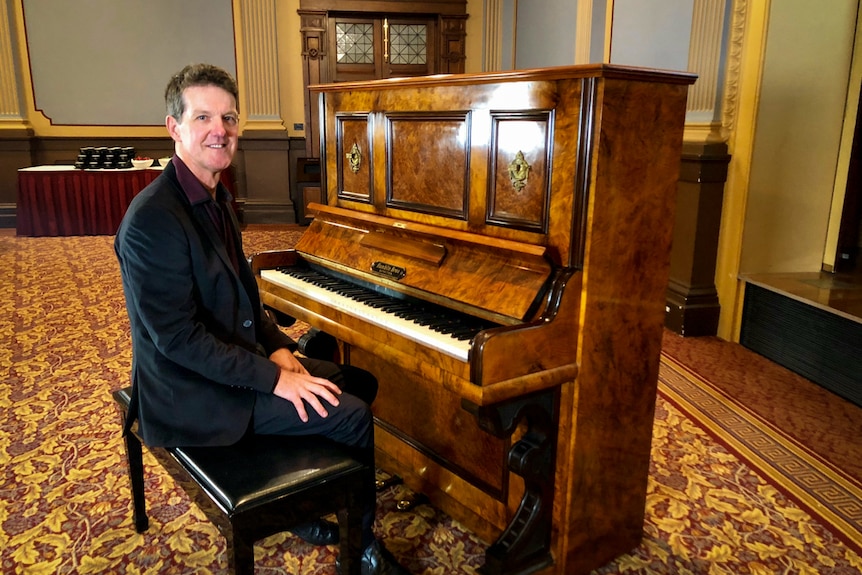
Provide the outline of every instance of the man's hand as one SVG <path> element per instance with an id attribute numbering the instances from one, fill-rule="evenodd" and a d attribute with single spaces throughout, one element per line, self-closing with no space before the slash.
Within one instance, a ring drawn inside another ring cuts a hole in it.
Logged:
<path id="1" fill-rule="evenodd" d="M 339 387 L 327 379 L 311 376 L 292 353 L 286 349 L 280 349 L 269 356 L 280 368 L 279 377 L 273 393 L 277 396 L 290 401 L 294 406 L 302 422 L 308 422 L 308 417 L 305 405 L 305 401 L 322 417 L 327 417 L 328 413 L 322 402 L 321 398 L 333 406 L 340 404 L 337 397 L 341 392 Z"/>
<path id="2" fill-rule="evenodd" d="M 291 372 L 300 373 L 308 375 L 307 371 L 292 352 L 286 348 L 280 348 L 269 356 L 269 359 L 278 365 L 283 369 Z"/>

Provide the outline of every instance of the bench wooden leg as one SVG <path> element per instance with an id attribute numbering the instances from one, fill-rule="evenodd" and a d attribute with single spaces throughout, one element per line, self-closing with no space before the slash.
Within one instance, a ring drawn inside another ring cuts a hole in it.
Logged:
<path id="1" fill-rule="evenodd" d="M 131 485 L 132 496 L 133 500 L 133 519 L 136 531 L 141 533 L 148 529 L 148 518 L 146 512 L 146 504 L 144 490 L 144 472 L 141 442 L 131 433 L 127 433 L 124 438 Z"/>
<path id="2" fill-rule="evenodd" d="M 232 527 L 230 531 L 226 530 L 222 533 L 226 541 L 226 556 L 228 564 L 228 570 L 231 575 L 254 575 L 254 542 L 245 541 Z"/>
<path id="3" fill-rule="evenodd" d="M 358 505 L 353 505 L 349 508 L 340 510 L 337 514 L 340 535 L 339 550 L 340 575 L 360 575 L 360 557 L 362 552 L 361 541 L 363 508 Z"/>

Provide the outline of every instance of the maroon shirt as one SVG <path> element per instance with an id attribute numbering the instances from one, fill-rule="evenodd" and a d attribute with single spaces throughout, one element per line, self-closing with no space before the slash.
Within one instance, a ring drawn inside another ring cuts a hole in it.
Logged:
<path id="1" fill-rule="evenodd" d="M 197 205 L 203 203 L 215 227 L 219 232 L 235 270 L 239 272 L 238 255 L 239 248 L 236 243 L 236 231 L 233 226 L 232 220 L 227 211 L 232 209 L 231 204 L 232 198 L 226 188 L 219 182 L 216 189 L 215 199 L 210 192 L 196 177 L 178 156 L 174 155 L 171 161 L 174 166 L 181 187 L 191 205 Z"/>

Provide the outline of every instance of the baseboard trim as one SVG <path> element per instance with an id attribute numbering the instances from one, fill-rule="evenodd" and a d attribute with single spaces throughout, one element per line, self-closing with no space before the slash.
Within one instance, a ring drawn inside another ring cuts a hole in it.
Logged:
<path id="1" fill-rule="evenodd" d="M 17 208 L 15 204 L 2 204 L 0 207 L 0 228 L 16 228 L 17 218 L 16 219 Z"/>
<path id="2" fill-rule="evenodd" d="M 715 335 L 718 327 L 720 308 L 717 292 L 714 286 L 707 288 L 692 288 L 676 284 L 671 280 L 666 293 L 665 326 L 669 329 L 682 336 L 687 337 Z"/>

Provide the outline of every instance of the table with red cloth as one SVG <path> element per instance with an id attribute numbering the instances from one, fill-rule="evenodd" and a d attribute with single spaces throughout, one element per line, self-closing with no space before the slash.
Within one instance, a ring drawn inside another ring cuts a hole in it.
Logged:
<path id="1" fill-rule="evenodd" d="M 114 235 L 133 197 L 142 190 L 160 174 L 162 168 L 85 170 L 76 169 L 70 166 L 49 166 L 24 167 L 18 171 L 18 191 L 16 211 L 16 232 L 20 236 Z M 222 180 L 233 194 L 233 185 L 227 170 L 222 175 Z"/>

